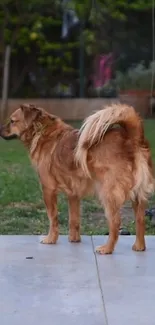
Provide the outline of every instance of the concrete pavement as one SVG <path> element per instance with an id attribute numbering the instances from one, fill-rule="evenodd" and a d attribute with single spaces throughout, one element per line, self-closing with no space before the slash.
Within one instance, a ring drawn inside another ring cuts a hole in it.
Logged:
<path id="1" fill-rule="evenodd" d="M 80 244 L 69 244 L 66 236 L 60 236 L 57 245 L 43 245 L 39 243 L 40 239 L 38 236 L 0 236 L 0 325 L 40 325 L 44 324 L 49 325 L 138 325 L 155 325 L 155 237 L 151 236 L 146 237 L 147 251 L 140 253 L 135 253 L 130 249 L 134 241 L 134 236 L 120 236 L 114 255 L 102 256 L 94 254 L 94 247 L 102 244 L 106 240 L 106 236 L 95 236 L 93 237 L 83 236 Z"/>

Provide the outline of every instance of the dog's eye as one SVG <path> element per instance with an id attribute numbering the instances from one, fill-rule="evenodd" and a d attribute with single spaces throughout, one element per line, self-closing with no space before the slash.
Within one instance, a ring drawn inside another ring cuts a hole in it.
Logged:
<path id="1" fill-rule="evenodd" d="M 10 122 L 12 125 L 15 121 L 14 120 L 10 120 Z"/>

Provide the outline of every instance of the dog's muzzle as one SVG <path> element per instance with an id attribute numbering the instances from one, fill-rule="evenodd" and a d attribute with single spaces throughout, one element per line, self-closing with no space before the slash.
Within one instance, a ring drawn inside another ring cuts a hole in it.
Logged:
<path id="1" fill-rule="evenodd" d="M 17 136 L 13 134 L 14 135 L 9 135 L 7 136 L 3 134 L 4 128 L 1 124 L 0 126 L 0 137 L 6 140 L 10 140 L 18 138 L 17 137 Z"/>

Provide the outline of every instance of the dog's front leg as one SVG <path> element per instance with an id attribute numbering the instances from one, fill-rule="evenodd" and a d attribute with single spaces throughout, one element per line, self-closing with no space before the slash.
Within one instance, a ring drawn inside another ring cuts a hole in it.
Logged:
<path id="1" fill-rule="evenodd" d="M 74 196 L 70 196 L 68 199 L 69 209 L 69 241 L 72 242 L 79 242 L 81 241 L 80 234 L 80 202 L 79 198 Z"/>
<path id="2" fill-rule="evenodd" d="M 46 207 L 48 217 L 50 222 L 48 235 L 41 241 L 41 243 L 46 244 L 55 244 L 58 238 L 59 234 L 58 220 L 57 203 L 57 194 L 49 189 L 43 186 L 42 188 L 43 192 L 43 196 Z"/>

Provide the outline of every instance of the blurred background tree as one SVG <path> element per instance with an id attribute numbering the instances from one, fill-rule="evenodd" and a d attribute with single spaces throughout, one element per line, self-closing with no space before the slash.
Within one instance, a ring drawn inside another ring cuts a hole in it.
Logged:
<path id="1" fill-rule="evenodd" d="M 143 59 L 148 64 L 152 56 L 151 13 L 152 1 L 148 0 L 138 0 L 134 1 L 118 0 L 113 1 L 109 0 L 85 0 L 83 4 L 76 0 L 71 0 L 65 3 L 60 0 L 21 0 L 1 0 L 0 5 L 0 85 L 2 90 L 4 60 L 5 56 L 6 46 L 9 45 L 11 49 L 10 66 L 9 91 L 9 97 L 53 97 L 57 92 L 60 96 L 61 91 L 59 89 L 61 83 L 65 89 L 69 83 L 74 89 L 73 95 L 78 97 L 79 59 L 79 49 L 81 32 L 84 43 L 84 56 L 85 78 L 87 79 L 92 69 L 94 57 L 98 54 L 113 52 L 117 68 L 123 71 L 128 68 L 131 64 L 136 63 Z M 63 17 L 65 9 L 74 10 L 80 22 L 69 29 L 67 36 L 63 39 L 62 34 Z"/>

